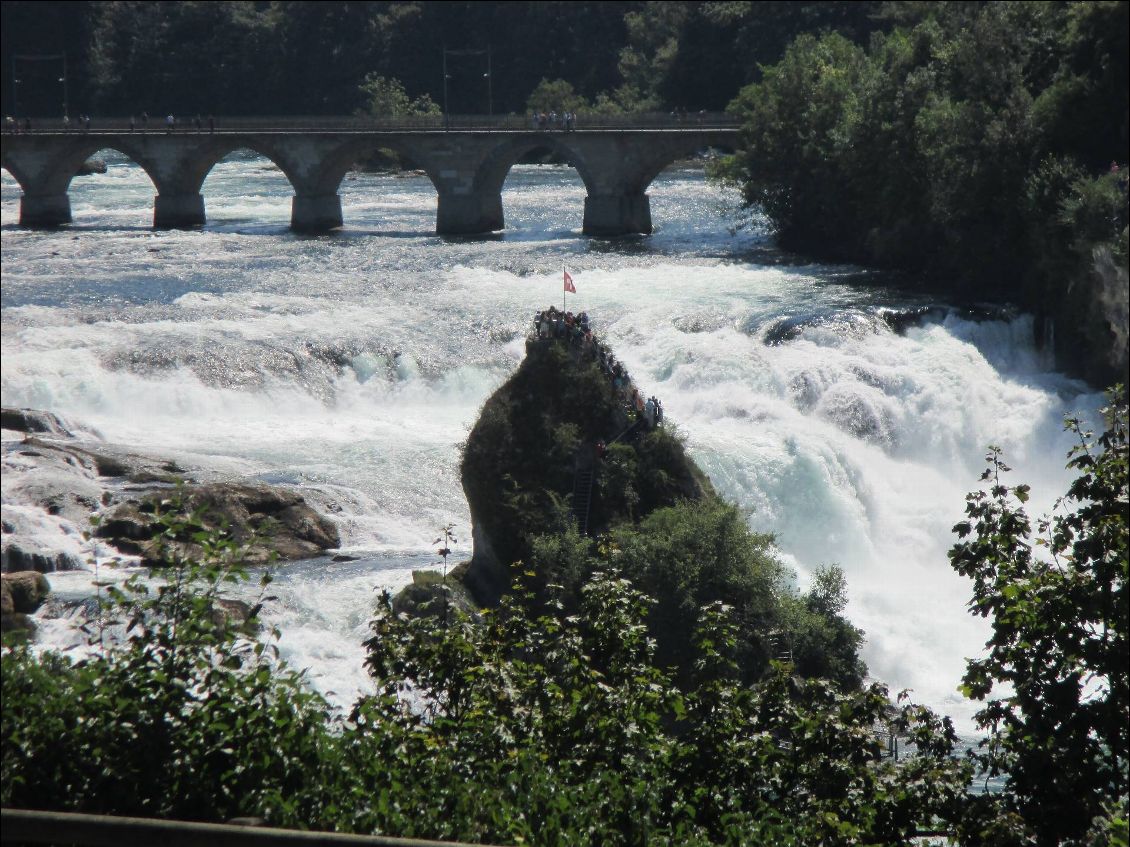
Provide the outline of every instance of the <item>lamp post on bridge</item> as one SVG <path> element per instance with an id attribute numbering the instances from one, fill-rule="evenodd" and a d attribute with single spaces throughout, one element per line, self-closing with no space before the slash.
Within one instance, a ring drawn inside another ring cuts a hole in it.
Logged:
<path id="1" fill-rule="evenodd" d="M 445 47 L 443 49 L 443 97 L 444 127 L 446 131 L 450 128 L 448 90 L 448 81 L 453 78 L 448 72 L 448 56 L 480 56 L 485 54 L 487 58 L 487 71 L 481 76 L 487 80 L 488 107 L 488 116 L 493 118 L 493 88 L 492 53 L 490 45 L 484 50 L 450 50 Z"/>
<path id="2" fill-rule="evenodd" d="M 19 111 L 18 105 L 19 101 L 18 88 L 25 80 L 20 78 L 18 71 L 18 62 L 39 62 L 61 60 L 62 64 L 62 75 L 56 78 L 56 81 L 62 83 L 62 107 L 64 116 L 69 114 L 67 58 L 65 53 L 60 54 L 34 55 L 12 55 L 13 112 L 18 115 Z"/>
<path id="3" fill-rule="evenodd" d="M 16 118 L 19 118 L 18 97 L 18 87 L 21 81 L 18 77 L 16 69 L 16 58 L 18 57 L 13 56 L 12 63 L 12 85 L 13 107 L 13 113 Z"/>
<path id="4" fill-rule="evenodd" d="M 63 85 L 63 115 L 66 116 L 69 114 L 68 99 L 67 67 L 66 54 L 62 54 L 63 66 L 62 76 L 60 79 Z"/>

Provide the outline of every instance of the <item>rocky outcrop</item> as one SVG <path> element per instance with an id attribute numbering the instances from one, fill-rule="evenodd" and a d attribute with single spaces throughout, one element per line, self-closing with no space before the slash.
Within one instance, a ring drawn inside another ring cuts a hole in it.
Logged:
<path id="1" fill-rule="evenodd" d="M 53 413 L 29 409 L 22 409 L 6 407 L 0 409 L 0 428 L 29 433 L 47 433 L 60 436 L 68 436 L 72 434 L 60 418 Z"/>
<path id="2" fill-rule="evenodd" d="M 411 617 L 433 617 L 441 619 L 447 614 L 458 612 L 475 617 L 478 613 L 478 607 L 469 591 L 461 580 L 463 573 L 457 567 L 444 579 L 442 574 L 432 571 L 412 571 L 413 582 L 398 593 L 393 601 L 393 612 Z"/>
<path id="3" fill-rule="evenodd" d="M 96 535 L 126 553 L 141 556 L 150 564 L 161 564 L 161 555 L 153 536 L 162 530 L 157 517 L 159 510 L 173 510 L 182 515 L 198 513 L 206 530 L 225 529 L 237 544 L 248 545 L 245 560 L 248 564 L 265 564 L 273 555 L 285 560 L 311 558 L 341 544 L 335 524 L 312 509 L 299 494 L 265 485 L 222 483 L 187 487 L 171 498 L 169 492 L 152 493 L 142 498 L 131 499 L 111 509 L 97 528 Z M 188 557 L 198 556 L 203 550 L 189 534 L 172 542 L 173 551 Z"/>
<path id="4" fill-rule="evenodd" d="M 474 555 L 464 578 L 479 603 L 494 604 L 510 584 L 512 563 L 527 559 L 535 536 L 562 531 L 570 522 L 583 523 L 588 534 L 594 536 L 615 524 L 638 519 L 655 509 L 714 495 L 710 483 L 685 452 L 680 439 L 664 427 L 648 427 L 626 402 L 633 387 L 622 365 L 615 365 L 619 388 L 612 383 L 612 353 L 593 340 L 530 337 L 526 357 L 514 375 L 488 399 L 466 442 L 460 475 L 471 512 Z M 583 522 L 570 512 L 577 498 L 585 500 Z M 600 456 L 598 444 L 607 448 Z"/>
<path id="5" fill-rule="evenodd" d="M 212 613 L 213 624 L 222 629 L 233 629 L 248 635 L 253 635 L 260 629 L 256 617 L 258 610 L 245 601 L 227 598 L 218 598 L 213 602 Z"/>
<path id="6" fill-rule="evenodd" d="M 50 585 L 43 575 L 35 571 L 22 571 L 15 573 L 7 573 L 0 575 L 0 632 L 20 638 L 29 637 L 35 633 L 35 625 L 29 615 L 33 613 L 43 604 L 50 592 Z"/>
<path id="7" fill-rule="evenodd" d="M 97 158 L 89 158 L 84 161 L 76 173 L 76 176 L 83 176 L 95 174 L 103 174 L 107 173 L 107 165 L 105 160 Z"/>
<path id="8" fill-rule="evenodd" d="M 26 409 L 3 408 L 3 429 L 25 434 L 23 440 L 6 439 L 3 444 L 2 570 L 47 572 L 79 568 L 93 555 L 106 555 L 107 550 L 97 551 L 97 543 L 112 545 L 125 555 L 138 555 L 155 563 L 150 540 L 157 529 L 154 513 L 158 503 L 176 496 L 176 485 L 184 483 L 185 471 L 177 462 L 141 454 L 100 440 L 98 434 L 50 413 Z M 288 560 L 313 557 L 341 544 L 335 524 L 311 508 L 299 492 L 265 484 L 202 482 L 183 489 L 184 508 L 203 510 L 208 528 L 228 527 L 229 534 L 238 544 L 251 543 L 248 564 L 262 563 L 274 556 Z M 189 538 L 177 540 L 176 551 L 189 556 L 201 549 Z M 94 514 L 102 520 L 93 543 L 86 538 Z"/>
<path id="9" fill-rule="evenodd" d="M 0 579 L 4 587 L 4 594 L 11 599 L 12 611 L 28 614 L 35 612 L 45 601 L 51 590 L 50 583 L 41 573 L 34 571 L 21 571 L 1 574 Z"/>
<path id="10" fill-rule="evenodd" d="M 4 544 L 0 553 L 0 569 L 4 574 L 29 571 L 44 573 L 81 569 L 82 561 L 72 554 L 64 552 L 25 549 L 26 542 L 18 541 L 9 541 Z"/>

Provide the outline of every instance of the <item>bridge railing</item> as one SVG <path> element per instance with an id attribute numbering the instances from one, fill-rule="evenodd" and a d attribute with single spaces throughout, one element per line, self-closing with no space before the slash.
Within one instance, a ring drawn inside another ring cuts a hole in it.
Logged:
<path id="1" fill-rule="evenodd" d="M 289 132 L 474 131 L 494 131 L 565 132 L 566 128 L 562 120 L 542 122 L 530 115 L 449 115 L 386 117 L 358 116 L 177 116 L 172 131 L 176 133 L 213 132 Z M 690 113 L 643 113 L 616 115 L 578 112 L 571 126 L 574 131 L 597 130 L 689 130 L 737 128 L 738 120 L 727 113 L 710 112 Z M 73 119 L 66 123 L 60 118 L 31 119 L 30 132 L 108 133 L 133 132 L 165 133 L 169 131 L 166 117 L 151 116 L 145 122 L 139 117 L 113 117 L 93 116 L 88 124 Z M 5 127 L 5 132 L 28 132 L 23 119 Z"/>

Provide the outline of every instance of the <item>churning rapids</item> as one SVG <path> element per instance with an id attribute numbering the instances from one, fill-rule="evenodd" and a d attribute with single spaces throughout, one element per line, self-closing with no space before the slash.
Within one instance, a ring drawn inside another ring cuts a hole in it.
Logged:
<path id="1" fill-rule="evenodd" d="M 774 533 L 802 588 L 815 567 L 837 561 L 849 576 L 850 616 L 868 634 L 865 655 L 872 675 L 953 716 L 965 730 L 974 709 L 955 692 L 966 658 L 979 652 L 988 629 L 965 611 L 970 585 L 951 571 L 946 554 L 968 490 L 977 486 L 986 444 L 1001 444 L 1018 480 L 1033 483 L 1033 513 L 1045 512 L 1066 488 L 1064 413 L 1079 411 L 1094 419 L 1101 397 L 1051 369 L 1032 344 L 1032 320 L 1021 316 L 988 320 L 853 268 L 802 263 L 777 254 L 761 226 L 738 215 L 736 195 L 707 185 L 700 168 L 671 168 L 651 186 L 654 236 L 603 242 L 580 235 L 584 186 L 567 167 L 515 166 L 503 190 L 507 232 L 478 240 L 434 236 L 435 191 L 423 175 L 352 174 L 341 187 L 346 229 L 324 237 L 299 237 L 287 231 L 291 192 L 282 174 L 262 158 L 234 154 L 215 168 L 203 187 L 210 223 L 200 232 L 154 232 L 150 228 L 154 190 L 142 170 L 108 152 L 109 171 L 72 182 L 74 225 L 51 233 L 17 228 L 19 189 L 3 172 L 2 403 L 53 411 L 116 442 L 210 472 L 294 485 L 338 523 L 349 562 L 309 561 L 281 567 L 271 620 L 282 629 L 282 654 L 339 703 L 366 689 L 361 646 L 377 588 L 405 585 L 413 568 L 436 566 L 433 541 L 438 527 L 454 521 L 463 556 L 470 550 L 469 518 L 458 475 L 460 447 L 484 400 L 517 367 L 533 312 L 561 300 L 563 263 L 577 283 L 568 308 L 586 310 L 646 395 L 657 394 L 720 492 L 746 509 L 753 528 Z M 74 650 L 81 640 L 62 620 L 41 622 L 41 639 Z M 53 574 L 56 592 L 89 593 L 90 573 Z M 46 522 L 44 544 L 66 550 L 82 543 Z"/>

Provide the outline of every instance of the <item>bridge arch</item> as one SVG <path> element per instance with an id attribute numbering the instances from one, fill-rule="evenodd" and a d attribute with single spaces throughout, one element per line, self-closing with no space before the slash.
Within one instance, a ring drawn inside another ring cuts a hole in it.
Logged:
<path id="1" fill-rule="evenodd" d="M 473 190 L 490 194 L 500 192 L 512 167 L 525 155 L 545 150 L 559 157 L 576 170 L 585 186 L 586 190 L 591 192 L 595 184 L 594 178 L 581 152 L 564 143 L 561 136 L 546 133 L 532 136 L 515 138 L 502 142 L 488 151 L 477 169 L 473 183 Z"/>
<path id="2" fill-rule="evenodd" d="M 77 135 L 60 145 L 52 145 L 43 163 L 23 163 L 18 156 L 4 155 L 3 165 L 21 187 L 20 224 L 27 226 L 54 226 L 73 221 L 68 190 L 81 167 L 93 154 L 103 150 L 114 151 L 139 167 L 155 187 L 159 187 L 160 171 L 156 164 L 138 144 L 131 143 L 129 138 Z"/>
<path id="3" fill-rule="evenodd" d="M 311 183 L 311 192 L 319 194 L 337 194 L 346 175 L 355 169 L 355 165 L 380 150 L 390 150 L 402 159 L 411 161 L 426 172 L 435 187 L 437 183 L 438 172 L 433 163 L 407 138 L 391 134 L 377 137 L 368 136 L 350 140 L 325 153 Z"/>
<path id="4" fill-rule="evenodd" d="M 297 191 L 297 184 L 299 177 L 297 170 L 284 154 L 264 139 L 242 136 L 216 136 L 210 135 L 183 162 L 179 188 L 186 191 L 199 193 L 205 181 L 215 166 L 232 153 L 242 150 L 247 150 L 268 160 L 282 172 L 293 190 Z"/>
<path id="5" fill-rule="evenodd" d="M 4 157 L 0 164 L 1 167 L 10 174 L 20 188 L 22 192 L 26 194 L 28 190 L 28 186 L 31 180 L 31 176 L 30 172 L 21 167 L 17 161 Z"/>
<path id="6" fill-rule="evenodd" d="M 207 206 L 208 223 L 237 226 L 242 230 L 249 226 L 276 230 L 280 224 L 287 226 L 296 191 L 292 179 L 273 159 L 248 146 L 237 146 L 228 151 L 214 150 L 215 154 L 224 153 L 205 171 L 199 191 Z"/>
<path id="7" fill-rule="evenodd" d="M 705 145 L 688 140 L 684 143 L 668 141 L 651 155 L 647 156 L 641 161 L 640 166 L 630 173 L 629 190 L 636 193 L 644 193 L 659 174 L 675 162 L 692 157 L 707 148 L 722 149 L 727 152 L 733 153 L 735 148 L 727 146 Z"/>
<path id="8" fill-rule="evenodd" d="M 411 138 L 395 132 L 351 138 L 322 148 L 317 168 L 310 171 L 301 187 L 297 188 L 292 214 L 292 230 L 317 232 L 342 226 L 344 222 L 340 193 L 341 186 L 347 174 L 356 169 L 356 165 L 380 150 L 388 150 L 423 170 L 438 192 L 440 166 Z"/>
<path id="9" fill-rule="evenodd" d="M 53 159 L 45 171 L 44 177 L 38 181 L 37 189 L 49 193 L 67 194 L 73 179 L 78 175 L 78 171 L 87 160 L 100 151 L 107 150 L 118 153 L 141 168 L 155 188 L 159 190 L 160 171 L 152 160 L 139 147 L 128 143 L 128 139 L 101 139 L 92 135 L 88 140 L 63 149 Z"/>

